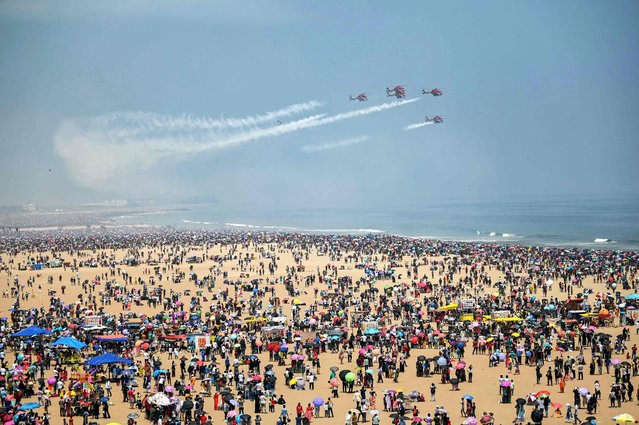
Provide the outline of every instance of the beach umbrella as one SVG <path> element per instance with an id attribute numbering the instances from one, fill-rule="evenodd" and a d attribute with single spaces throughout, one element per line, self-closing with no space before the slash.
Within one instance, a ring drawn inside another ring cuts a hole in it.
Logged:
<path id="1" fill-rule="evenodd" d="M 471 416 L 466 419 L 466 424 L 469 425 L 477 425 L 478 421 L 477 422 L 477 418 Z"/>
<path id="2" fill-rule="evenodd" d="M 161 374 L 165 374 L 169 371 L 162 369 L 158 369 L 153 372 L 153 376 L 154 378 L 159 376 Z"/>
<path id="3" fill-rule="evenodd" d="M 230 410 L 232 411 L 227 412 L 227 418 L 235 417 L 238 413 L 238 412 L 234 410 Z"/>
<path id="4" fill-rule="evenodd" d="M 374 415 L 378 415 L 379 414 L 379 410 L 370 410 L 369 413 L 374 416 Z"/>
<path id="5" fill-rule="evenodd" d="M 322 406 L 325 402 L 323 398 L 319 397 L 313 399 L 313 404 L 316 406 Z"/>
<path id="6" fill-rule="evenodd" d="M 388 416 L 394 419 L 397 418 L 399 418 L 400 420 L 404 420 L 408 419 L 408 417 L 400 415 L 399 413 L 393 413 Z"/>
<path id="7" fill-rule="evenodd" d="M 450 381 L 451 384 L 455 385 L 459 383 L 459 379 L 457 378 L 451 378 Z"/>
<path id="8" fill-rule="evenodd" d="M 423 419 L 419 417 L 415 416 L 411 418 L 411 422 L 415 423 L 419 423 L 423 421 Z"/>
<path id="9" fill-rule="evenodd" d="M 549 397 L 550 393 L 548 390 L 542 390 L 538 392 L 534 395 L 538 398 L 545 398 Z"/>
<path id="10" fill-rule="evenodd" d="M 330 371 L 335 372 L 337 372 L 339 369 L 339 367 L 335 366 L 331 366 L 330 369 Z"/>
<path id="11" fill-rule="evenodd" d="M 182 408 L 188 410 L 192 409 L 194 406 L 193 401 L 192 401 L 188 399 L 184 401 L 182 405 Z"/>
<path id="12" fill-rule="evenodd" d="M 464 361 L 459 361 L 456 366 L 457 371 L 458 370 L 462 370 L 461 369 L 465 368 L 466 364 Z"/>
<path id="13" fill-rule="evenodd" d="M 556 409 L 559 409 L 563 407 L 563 404 L 558 402 L 554 403 L 552 403 L 551 406 Z"/>
<path id="14" fill-rule="evenodd" d="M 464 399 L 471 400 L 471 401 L 475 398 L 471 395 L 469 395 L 467 394 L 463 396 Z"/>
<path id="15" fill-rule="evenodd" d="M 344 370 L 340 371 L 339 375 L 338 375 L 341 380 L 345 380 L 346 375 L 350 373 L 353 373 L 349 370 Z"/>
<path id="16" fill-rule="evenodd" d="M 349 373 L 345 375 L 345 378 L 346 382 L 351 382 L 355 381 L 356 377 L 355 373 L 351 372 L 349 372 Z"/>
<path id="17" fill-rule="evenodd" d="M 104 403 L 109 401 L 109 398 L 107 397 L 101 397 L 99 400 L 99 401 Z"/>
<path id="18" fill-rule="evenodd" d="M 421 355 L 417 357 L 417 360 L 420 361 L 425 361 L 426 359 L 427 358 L 423 355 Z"/>
<path id="19" fill-rule="evenodd" d="M 613 417 L 613 420 L 618 423 L 634 423 L 635 419 L 629 414 L 628 413 L 624 413 L 617 416 Z"/>
<path id="20" fill-rule="evenodd" d="M 172 386 L 170 385 L 165 387 L 165 392 L 167 392 L 171 393 L 175 391 L 175 388 Z"/>
<path id="21" fill-rule="evenodd" d="M 503 380 L 500 384 L 501 387 L 509 387 L 511 386 L 511 382 L 508 380 Z"/>
<path id="22" fill-rule="evenodd" d="M 333 377 L 329 382 L 332 387 L 338 387 L 340 382 L 338 378 L 337 377 Z"/>
<path id="23" fill-rule="evenodd" d="M 487 415 L 485 415 L 481 417 L 480 420 L 481 423 L 484 424 L 490 423 L 492 419 L 491 416 Z"/>
<path id="24" fill-rule="evenodd" d="M 526 404 L 526 400 L 523 398 L 518 398 L 517 400 L 516 398 L 516 403 L 521 405 L 525 405 Z"/>
<path id="25" fill-rule="evenodd" d="M 535 422 L 542 422 L 542 421 L 544 417 L 543 411 L 540 409 L 538 410 L 534 410 L 531 414 L 531 419 Z"/>
<path id="26" fill-rule="evenodd" d="M 592 416 L 589 416 L 584 419 L 587 421 L 592 421 L 596 420 L 596 417 Z"/>
<path id="27" fill-rule="evenodd" d="M 446 358 L 442 356 L 437 359 L 437 364 L 440 366 L 445 366 L 448 362 Z"/>
<path id="28" fill-rule="evenodd" d="M 127 417 L 127 418 L 132 419 L 136 419 L 140 417 L 141 416 L 137 413 L 133 412 L 134 413 L 130 413 Z"/>
<path id="29" fill-rule="evenodd" d="M 589 390 L 587 388 L 583 387 L 582 387 L 578 389 L 578 393 L 582 396 L 584 396 L 584 397 L 589 394 Z"/>
<path id="30" fill-rule="evenodd" d="M 611 362 L 611 364 L 615 366 L 620 364 L 621 362 L 621 360 L 619 359 L 612 359 Z"/>
<path id="31" fill-rule="evenodd" d="M 20 408 L 22 410 L 32 410 L 38 408 L 42 406 L 38 403 L 36 402 L 31 402 L 21 405 Z"/>

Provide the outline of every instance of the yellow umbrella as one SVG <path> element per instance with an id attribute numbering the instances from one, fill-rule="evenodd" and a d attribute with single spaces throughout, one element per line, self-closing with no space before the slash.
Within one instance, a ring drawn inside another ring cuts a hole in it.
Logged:
<path id="1" fill-rule="evenodd" d="M 636 421 L 635 420 L 630 414 L 626 413 L 619 415 L 612 418 L 618 423 L 633 423 Z"/>
<path id="2" fill-rule="evenodd" d="M 494 339 L 495 338 L 491 337 L 487 339 L 486 342 L 492 342 Z"/>
<path id="3" fill-rule="evenodd" d="M 297 379 L 292 379 L 289 381 L 289 385 L 293 385 L 297 383 Z"/>
<path id="4" fill-rule="evenodd" d="M 301 303 L 301 301 L 300 300 L 296 298 L 296 299 L 293 300 L 293 304 L 296 305 L 302 304 Z"/>
<path id="5" fill-rule="evenodd" d="M 516 332 L 512 333 L 512 336 L 515 337 L 519 337 L 520 335 L 520 333 L 519 332 Z"/>

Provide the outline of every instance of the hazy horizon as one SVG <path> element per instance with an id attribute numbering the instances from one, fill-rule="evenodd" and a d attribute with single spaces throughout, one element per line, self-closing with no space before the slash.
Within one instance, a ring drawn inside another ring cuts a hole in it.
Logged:
<path id="1" fill-rule="evenodd" d="M 421 205 L 431 202 L 540 198 L 628 196 L 637 198 L 639 110 L 639 10 L 634 2 L 461 2 L 441 4 L 412 1 L 381 6 L 365 1 L 308 3 L 246 1 L 239 7 L 232 1 L 30 1 L 0 1 L 0 177 L 5 183 L 0 194 L 0 206 L 32 202 L 43 205 L 76 205 L 110 199 L 151 200 L 165 204 L 192 199 L 214 200 L 223 204 L 253 203 L 257 208 L 282 208 L 375 205 L 380 200 L 397 205 Z M 407 99 L 386 98 L 385 88 L 405 84 Z M 415 128 L 426 116 L 442 115 L 444 123 Z M 421 89 L 442 88 L 444 96 L 421 95 Z M 368 102 L 348 101 L 349 97 L 366 92 Z"/>

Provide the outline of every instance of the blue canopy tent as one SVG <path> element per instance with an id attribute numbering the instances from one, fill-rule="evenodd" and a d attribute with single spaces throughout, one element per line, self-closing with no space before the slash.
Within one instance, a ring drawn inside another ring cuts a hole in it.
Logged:
<path id="1" fill-rule="evenodd" d="M 75 349 L 79 350 L 88 346 L 84 343 L 72 337 L 62 337 L 52 343 L 53 348 L 54 347 L 66 347 Z"/>
<path id="2" fill-rule="evenodd" d="M 97 366 L 105 364 L 123 363 L 132 365 L 133 361 L 116 355 L 112 353 L 104 353 L 106 354 L 99 355 L 88 360 L 86 364 L 90 366 Z"/>
<path id="3" fill-rule="evenodd" d="M 22 330 L 11 335 L 13 337 L 30 337 L 38 335 L 49 335 L 52 333 L 51 332 L 45 329 L 41 328 L 37 326 L 31 326 Z"/>

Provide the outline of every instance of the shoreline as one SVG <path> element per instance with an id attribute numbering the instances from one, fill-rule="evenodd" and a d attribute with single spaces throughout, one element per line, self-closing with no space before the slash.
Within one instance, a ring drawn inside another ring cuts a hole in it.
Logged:
<path id="1" fill-rule="evenodd" d="M 203 227 L 198 225 L 192 226 L 155 225 L 142 223 L 123 224 L 103 223 L 84 226 L 78 225 L 31 227 L 20 227 L 16 229 L 0 228 L 0 235 L 36 233 L 50 232 L 63 234 L 68 232 L 91 231 L 141 230 L 146 229 L 150 230 L 193 231 L 204 233 L 233 233 L 246 234 L 259 233 L 277 235 L 303 235 L 329 237 L 386 237 L 446 244 L 476 244 L 490 246 L 500 245 L 510 247 L 549 248 L 569 250 L 574 249 L 602 252 L 639 252 L 639 248 L 606 248 L 610 244 L 619 243 L 615 241 L 598 242 L 550 243 L 536 243 L 523 240 L 500 240 L 465 238 L 447 238 L 427 236 L 418 236 L 389 233 L 379 229 L 374 232 L 365 232 L 373 229 L 330 229 L 322 230 L 286 228 L 282 226 L 259 226 L 247 227 L 227 224 L 215 227 Z M 210 223 L 206 226 L 214 224 Z"/>

